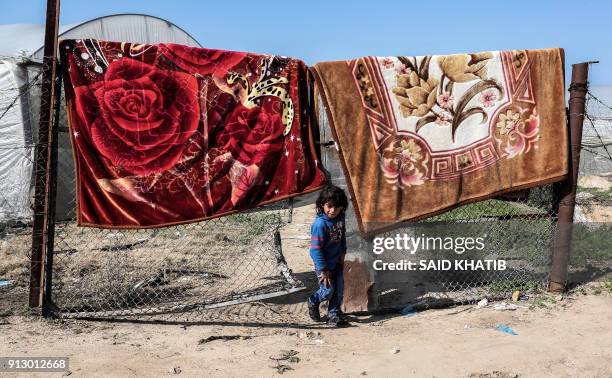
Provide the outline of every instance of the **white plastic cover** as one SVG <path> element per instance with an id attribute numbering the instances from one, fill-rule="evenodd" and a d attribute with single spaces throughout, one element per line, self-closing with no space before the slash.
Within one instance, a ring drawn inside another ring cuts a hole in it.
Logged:
<path id="1" fill-rule="evenodd" d="M 133 14 L 117 14 L 98 18 L 81 23 L 59 26 L 59 39 L 68 39 L 93 38 L 103 40 L 148 43 L 176 43 L 190 46 L 201 47 L 197 41 L 182 29 L 170 22 L 153 16 Z M 8 25 L 0 25 L 0 40 L 4 42 L 0 46 L 0 57 L 6 57 L 29 56 L 31 60 L 42 62 L 44 37 L 44 25 L 20 24 L 10 24 Z"/>
<path id="2" fill-rule="evenodd" d="M 30 220 L 31 212 L 29 199 L 32 173 L 34 151 L 31 132 L 24 122 L 22 104 L 22 98 L 19 87 L 25 83 L 19 76 L 20 71 L 14 62 L 0 62 L 0 207 L 0 221 L 22 219 Z"/>

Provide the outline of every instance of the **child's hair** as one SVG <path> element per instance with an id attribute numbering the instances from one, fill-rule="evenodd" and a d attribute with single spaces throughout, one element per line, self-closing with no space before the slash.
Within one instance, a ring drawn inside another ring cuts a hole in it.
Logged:
<path id="1" fill-rule="evenodd" d="M 323 188 L 318 197 L 316 201 L 316 210 L 317 214 L 323 214 L 323 206 L 327 203 L 331 203 L 332 205 L 346 209 L 348 205 L 348 200 L 346 195 L 344 191 L 340 188 L 336 186 L 330 184 Z"/>

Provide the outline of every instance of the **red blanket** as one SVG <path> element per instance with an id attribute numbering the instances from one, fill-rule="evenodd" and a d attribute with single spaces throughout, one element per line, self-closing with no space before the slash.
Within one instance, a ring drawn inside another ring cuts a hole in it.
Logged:
<path id="1" fill-rule="evenodd" d="M 313 145 L 308 107 L 307 69 L 303 62 L 285 57 L 196 48 L 170 44 L 146 45 L 85 39 L 62 41 L 60 46 L 64 70 L 67 106 L 77 172 L 78 224 L 84 226 L 127 228 L 152 227 L 205 220 L 316 190 L 324 184 L 324 175 L 318 166 Z"/>

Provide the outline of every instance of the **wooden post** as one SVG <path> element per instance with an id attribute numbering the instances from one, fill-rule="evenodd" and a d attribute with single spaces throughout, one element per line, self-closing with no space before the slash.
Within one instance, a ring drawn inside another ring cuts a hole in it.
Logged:
<path id="1" fill-rule="evenodd" d="M 55 89 L 56 65 L 58 34 L 58 27 L 60 4 L 60 0 L 47 0 L 47 7 L 41 93 L 38 141 L 36 147 L 34 212 L 32 236 L 31 267 L 29 302 L 29 307 L 42 307 L 44 299 L 43 294 L 44 290 L 45 272 L 43 265 L 46 258 L 47 215 L 49 208 L 49 171 L 51 160 L 52 148 L 49 148 L 53 142 L 53 136 L 51 128 Z"/>
<path id="2" fill-rule="evenodd" d="M 558 217 L 556 230 L 553 238 L 552 255 L 552 263 L 548 290 L 552 292 L 563 292 L 566 288 L 568 268 L 572 237 L 576 190 L 579 168 L 580 154 L 585 107 L 585 102 L 588 85 L 588 63 L 572 64 L 572 78 L 570 87 L 569 112 L 569 163 L 567 179 L 555 187 L 555 199 L 558 201 L 556 205 Z"/>

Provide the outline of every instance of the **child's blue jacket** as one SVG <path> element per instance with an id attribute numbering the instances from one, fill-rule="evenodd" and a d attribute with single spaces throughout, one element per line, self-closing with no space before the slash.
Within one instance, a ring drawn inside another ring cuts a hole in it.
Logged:
<path id="1" fill-rule="evenodd" d="M 318 214 L 311 227 L 311 234 L 310 255 L 314 263 L 316 271 L 320 271 L 326 269 L 332 270 L 335 268 L 342 256 L 346 251 L 345 219 L 343 213 L 332 219 L 323 213 Z"/>

